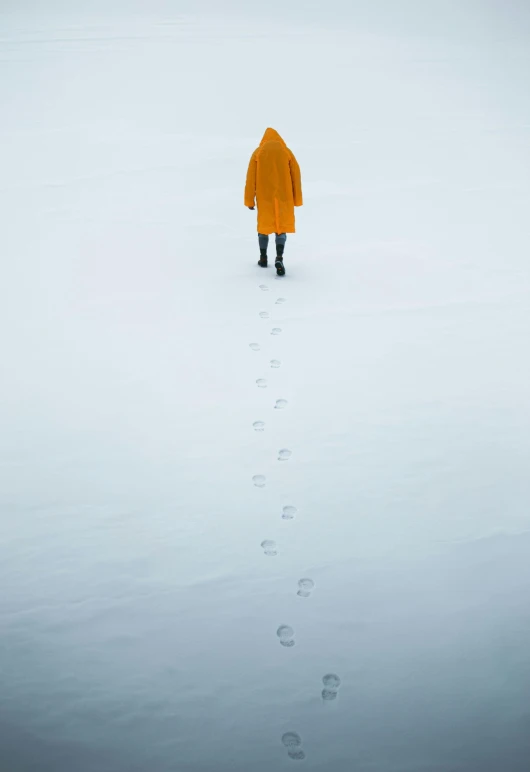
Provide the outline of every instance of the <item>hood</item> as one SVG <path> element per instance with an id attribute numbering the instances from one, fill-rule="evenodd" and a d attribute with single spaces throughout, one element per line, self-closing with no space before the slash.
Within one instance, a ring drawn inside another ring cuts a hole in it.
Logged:
<path id="1" fill-rule="evenodd" d="M 277 131 L 272 128 L 267 128 L 260 143 L 260 147 L 262 147 L 264 143 L 271 141 L 278 141 L 282 143 L 282 145 L 286 146 L 285 142 L 282 138 Z"/>

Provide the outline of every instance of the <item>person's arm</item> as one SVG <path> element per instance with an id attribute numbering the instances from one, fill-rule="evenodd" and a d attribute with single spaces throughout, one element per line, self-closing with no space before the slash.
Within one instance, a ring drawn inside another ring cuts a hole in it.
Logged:
<path id="1" fill-rule="evenodd" d="M 252 209 L 255 205 L 257 168 L 257 149 L 252 155 L 248 168 L 245 187 L 244 202 L 245 206 Z"/>
<path id="2" fill-rule="evenodd" d="M 290 151 L 289 167 L 290 165 L 290 172 L 292 183 L 294 206 L 298 207 L 303 205 L 303 201 L 300 168 L 294 154 Z"/>

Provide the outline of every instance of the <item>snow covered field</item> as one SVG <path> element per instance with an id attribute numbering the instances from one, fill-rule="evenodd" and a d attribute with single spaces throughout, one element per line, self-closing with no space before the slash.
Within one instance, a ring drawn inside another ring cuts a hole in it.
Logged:
<path id="1" fill-rule="evenodd" d="M 0 204 L 2 213 L 0 307 L 0 771 L 5 772 L 274 772 L 296 766 L 321 772 L 524 772 L 530 764 L 530 551 L 529 266 L 530 8 L 525 0 L 270 1 L 266 2 L 32 2 L 5 0 L 0 4 Z M 305 204 L 297 213 L 298 232 L 287 241 L 285 279 L 258 268 L 255 214 L 242 207 L 247 161 L 268 125 L 280 131 L 301 165 Z M 336 699 L 322 699 L 326 673 L 341 678 Z M 295 646 L 280 645 L 279 626 L 293 628 Z M 307 598 L 297 594 L 303 577 L 315 583 Z M 277 461 L 280 448 L 293 451 L 288 461 Z M 265 475 L 266 487 L 253 486 L 254 475 Z M 296 507 L 295 517 L 283 519 L 283 507 Z"/>

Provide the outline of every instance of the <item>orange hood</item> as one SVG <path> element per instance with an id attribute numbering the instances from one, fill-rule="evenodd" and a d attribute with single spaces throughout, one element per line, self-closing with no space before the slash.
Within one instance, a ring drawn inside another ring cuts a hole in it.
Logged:
<path id="1" fill-rule="evenodd" d="M 277 141 L 281 142 L 284 147 L 286 147 L 286 143 L 282 138 L 277 131 L 272 128 L 267 128 L 260 143 L 261 148 L 266 142 L 273 141 Z"/>

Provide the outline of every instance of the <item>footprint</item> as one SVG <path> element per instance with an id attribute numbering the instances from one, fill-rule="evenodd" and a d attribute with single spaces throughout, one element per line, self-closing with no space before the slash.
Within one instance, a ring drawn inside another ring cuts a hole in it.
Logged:
<path id="1" fill-rule="evenodd" d="M 302 739 L 297 733 L 293 732 L 287 732 L 282 736 L 281 740 L 283 745 L 287 748 L 292 749 L 301 747 L 302 743 Z"/>
<path id="2" fill-rule="evenodd" d="M 280 328 L 273 328 L 271 332 L 271 335 L 278 335 L 282 333 L 282 329 Z"/>
<path id="3" fill-rule="evenodd" d="M 270 316 L 269 312 L 263 311 L 259 313 L 260 318 L 265 319 L 269 319 L 270 317 Z"/>
<path id="4" fill-rule="evenodd" d="M 297 513 L 297 508 L 293 506 L 289 505 L 288 506 L 284 506 L 282 512 L 282 519 L 286 520 L 290 520 L 294 519 Z"/>
<path id="5" fill-rule="evenodd" d="M 288 751 L 288 755 L 290 759 L 295 760 L 304 760 L 306 757 L 305 752 L 301 749 L 293 749 Z"/>
<path id="6" fill-rule="evenodd" d="M 256 383 L 259 388 L 266 388 L 267 386 L 267 380 L 262 378 L 256 380 Z"/>
<path id="7" fill-rule="evenodd" d="M 259 344 L 256 343 L 252 343 L 248 346 L 254 351 L 259 351 L 260 349 L 260 348 Z"/>
<path id="8" fill-rule="evenodd" d="M 309 578 L 303 578 L 298 581 L 298 590 L 297 595 L 306 598 L 310 596 L 315 586 L 314 581 Z"/>
<path id="9" fill-rule="evenodd" d="M 257 421 L 253 423 L 253 427 L 256 432 L 263 432 L 265 427 L 265 423 L 262 421 Z"/>
<path id="10" fill-rule="evenodd" d="M 287 625 L 281 625 L 277 631 L 277 635 L 280 640 L 280 644 L 285 647 L 292 647 L 295 645 L 294 636 L 294 629 Z"/>
<path id="11" fill-rule="evenodd" d="M 305 752 L 301 749 L 302 741 L 301 736 L 294 732 L 287 732 L 282 737 L 282 743 L 288 750 L 288 757 L 293 760 L 304 760 L 306 757 Z"/>
<path id="12" fill-rule="evenodd" d="M 253 476 L 252 481 L 255 487 L 263 488 L 266 484 L 266 477 L 263 475 L 257 475 Z"/>
<path id="13" fill-rule="evenodd" d="M 278 453 L 278 460 L 281 461 L 286 461 L 290 459 L 292 455 L 292 451 L 288 449 L 281 449 Z"/>
<path id="14" fill-rule="evenodd" d="M 277 369 L 278 368 L 281 366 L 281 361 L 279 360 L 271 360 L 270 363 L 271 368 Z"/>
<path id="15" fill-rule="evenodd" d="M 286 299 L 281 297 L 276 300 L 275 304 L 282 304 L 286 302 Z"/>
<path id="16" fill-rule="evenodd" d="M 262 285 L 264 284 L 260 285 L 259 284 L 259 288 L 263 291 L 269 291 L 269 289 L 267 285 Z"/>
<path id="17" fill-rule="evenodd" d="M 260 544 L 264 551 L 264 554 L 268 556 L 276 556 L 277 554 L 276 543 L 271 540 L 265 540 Z"/>
<path id="18" fill-rule="evenodd" d="M 338 675 L 331 673 L 325 675 L 322 679 L 323 684 L 325 688 L 322 691 L 322 699 L 325 701 L 332 701 L 336 699 L 338 694 L 338 690 L 341 684 L 341 680 Z"/>
<path id="19" fill-rule="evenodd" d="M 275 409 L 285 409 L 288 405 L 288 401 L 284 399 L 281 399 L 277 400 L 275 405 Z"/>

